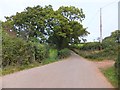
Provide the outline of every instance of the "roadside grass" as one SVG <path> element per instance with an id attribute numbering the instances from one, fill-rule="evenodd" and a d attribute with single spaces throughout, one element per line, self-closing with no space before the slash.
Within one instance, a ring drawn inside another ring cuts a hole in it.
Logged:
<path id="1" fill-rule="evenodd" d="M 9 66 L 3 69 L 2 69 L 0 73 L 3 73 L 0 75 L 5 75 L 9 74 L 20 71 L 28 69 L 39 66 L 41 66 L 41 64 L 36 62 L 28 65 L 16 66 Z"/>
<path id="2" fill-rule="evenodd" d="M 114 66 L 104 69 L 101 69 L 102 72 L 108 80 L 109 81 L 110 81 L 112 85 L 116 88 L 118 87 L 118 79 L 115 68 Z"/>

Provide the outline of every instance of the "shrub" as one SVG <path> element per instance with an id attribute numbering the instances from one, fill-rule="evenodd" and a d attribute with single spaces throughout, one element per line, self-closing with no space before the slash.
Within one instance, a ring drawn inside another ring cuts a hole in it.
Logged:
<path id="1" fill-rule="evenodd" d="M 7 35 L 5 35 L 4 37 L 3 35 L 2 50 L 2 59 L 3 57 L 2 62 L 3 67 L 11 65 L 15 65 L 18 64 L 16 65 L 20 64 L 18 65 L 26 64 L 30 64 L 28 63 L 32 62 L 33 59 L 31 57 L 33 56 L 32 53 L 33 50 L 31 45 L 29 44 L 31 43 L 26 43 L 26 42 L 19 38 L 14 38 Z"/>
<path id="2" fill-rule="evenodd" d="M 82 50 L 99 50 L 100 48 L 100 43 L 98 42 L 89 42 L 91 43 L 86 43 L 79 49 Z"/>
<path id="3" fill-rule="evenodd" d="M 42 44 L 36 43 L 34 44 L 35 52 L 35 60 L 40 63 L 45 59 L 49 56 L 48 55 L 49 51 L 47 46 Z"/>
<path id="4" fill-rule="evenodd" d="M 49 49 L 49 51 L 48 58 L 43 61 L 43 64 L 48 64 L 54 62 L 58 60 L 58 50 L 56 49 Z"/>
<path id="5" fill-rule="evenodd" d="M 49 52 L 49 59 L 51 59 L 56 60 L 58 57 L 58 53 L 57 49 L 50 49 Z"/>
<path id="6" fill-rule="evenodd" d="M 48 57 L 48 52 L 47 48 L 48 49 L 46 45 L 38 44 L 40 43 L 27 42 L 20 38 L 14 37 L 12 37 L 4 33 L 3 32 L 2 50 L 2 64 L 3 68 L 7 66 L 27 65 L 34 62 L 38 62 L 41 63 L 44 59 Z"/>
<path id="7" fill-rule="evenodd" d="M 65 49 L 60 50 L 58 53 L 59 58 L 62 59 L 67 57 L 71 55 L 69 54 L 71 54 L 69 49 L 65 48 Z"/>

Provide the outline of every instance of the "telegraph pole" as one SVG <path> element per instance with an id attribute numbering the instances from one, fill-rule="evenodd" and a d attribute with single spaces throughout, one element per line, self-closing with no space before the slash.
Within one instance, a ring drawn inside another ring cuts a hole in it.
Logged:
<path id="1" fill-rule="evenodd" d="M 100 8 L 100 49 L 98 50 L 102 50 L 102 8 Z"/>
<path id="2" fill-rule="evenodd" d="M 100 8 L 100 43 L 102 43 L 102 8 Z"/>
<path id="3" fill-rule="evenodd" d="M 120 90 L 120 35 L 118 34 L 117 38 L 118 36 L 118 58 L 116 64 L 117 62 L 117 68 L 118 80 L 118 90 Z M 120 30 L 120 0 L 118 3 L 118 30 Z"/>

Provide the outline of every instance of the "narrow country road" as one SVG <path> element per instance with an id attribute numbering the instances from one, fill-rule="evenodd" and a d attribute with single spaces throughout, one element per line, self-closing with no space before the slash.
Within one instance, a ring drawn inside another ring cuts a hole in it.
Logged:
<path id="1" fill-rule="evenodd" d="M 31 69 L 18 72 L 13 74 L 7 75 L 2 77 L 2 87 L 5 88 L 113 88 L 113 87 L 101 73 L 95 64 L 95 63 L 86 60 L 74 53 L 73 53 L 71 57 L 70 57 L 65 60 L 57 62 L 43 66 Z"/>

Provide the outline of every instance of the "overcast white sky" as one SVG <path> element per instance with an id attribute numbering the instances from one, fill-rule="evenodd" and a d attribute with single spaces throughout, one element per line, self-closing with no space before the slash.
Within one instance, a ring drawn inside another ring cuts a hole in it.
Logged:
<path id="1" fill-rule="evenodd" d="M 97 39 L 100 35 L 99 34 L 100 25 L 99 21 L 100 13 L 100 8 L 102 8 L 102 16 L 103 32 L 103 38 L 110 35 L 111 32 L 118 29 L 118 1 L 120 0 L 83 0 L 85 1 L 81 0 L 0 0 L 0 20 L 5 21 L 4 16 L 8 16 L 15 15 L 16 12 L 20 12 L 24 10 L 26 7 L 31 6 L 41 5 L 42 6 L 48 5 L 52 5 L 55 10 L 59 8 L 61 6 L 74 6 L 78 8 L 82 8 L 86 16 L 85 20 L 83 22 L 84 27 L 88 27 L 88 29 L 87 29 L 91 34 L 86 37 L 88 41 L 93 41 L 93 39 Z"/>

